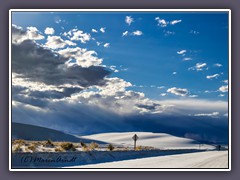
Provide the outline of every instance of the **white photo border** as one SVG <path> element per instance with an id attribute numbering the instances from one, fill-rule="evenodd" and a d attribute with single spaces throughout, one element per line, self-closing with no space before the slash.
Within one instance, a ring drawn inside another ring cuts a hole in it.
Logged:
<path id="1" fill-rule="evenodd" d="M 9 12 L 9 171 L 231 171 L 231 9 L 10 9 Z M 228 45 L 228 77 L 229 87 L 228 94 L 228 128 L 229 132 L 228 155 L 228 168 L 221 169 L 219 168 L 203 168 L 199 169 L 195 168 L 171 168 L 167 169 L 163 168 L 123 168 L 115 168 L 109 169 L 105 168 L 103 169 L 97 168 L 93 168 L 89 169 L 83 168 L 69 169 L 65 168 L 36 168 L 32 169 L 28 168 L 12 168 L 12 150 L 11 143 L 12 125 L 11 127 L 12 121 L 12 79 L 11 56 L 11 44 L 12 34 L 11 30 L 12 22 L 12 12 L 227 12 L 228 14 Z"/>

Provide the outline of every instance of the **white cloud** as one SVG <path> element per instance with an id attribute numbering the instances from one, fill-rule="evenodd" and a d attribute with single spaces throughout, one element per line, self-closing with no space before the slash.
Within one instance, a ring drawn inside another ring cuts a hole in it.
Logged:
<path id="1" fill-rule="evenodd" d="M 169 30 L 165 31 L 164 32 L 164 36 L 174 35 L 176 33 L 172 31 L 167 31 Z"/>
<path id="2" fill-rule="evenodd" d="M 45 32 L 45 34 L 49 35 L 53 35 L 55 31 L 53 28 L 47 27 L 44 32 Z"/>
<path id="3" fill-rule="evenodd" d="M 178 73 L 176 72 L 171 73 L 174 75 L 175 75 Z"/>
<path id="4" fill-rule="evenodd" d="M 172 25 L 174 25 L 178 23 L 182 22 L 182 20 L 174 20 L 169 23 Z"/>
<path id="5" fill-rule="evenodd" d="M 137 31 L 133 31 L 131 34 L 129 31 L 126 31 L 122 33 L 122 37 L 130 35 L 133 36 L 139 36 L 143 35 L 143 32 L 139 30 L 135 30 Z"/>
<path id="6" fill-rule="evenodd" d="M 224 85 L 226 86 L 221 86 L 219 89 L 220 92 L 228 92 L 228 85 Z"/>
<path id="7" fill-rule="evenodd" d="M 222 67 L 222 64 L 218 63 L 214 64 L 215 67 Z"/>
<path id="8" fill-rule="evenodd" d="M 129 26 L 130 26 L 132 22 L 134 22 L 133 18 L 130 16 L 126 16 L 125 21 Z"/>
<path id="9" fill-rule="evenodd" d="M 217 95 L 220 97 L 224 97 L 226 95 L 222 94 Z"/>
<path id="10" fill-rule="evenodd" d="M 190 33 L 195 35 L 199 34 L 199 32 L 194 30 L 190 30 L 189 34 Z"/>
<path id="11" fill-rule="evenodd" d="M 158 17 L 157 17 L 154 19 L 158 22 L 158 26 L 165 27 L 167 26 L 168 22 L 166 20 L 162 19 L 161 19 Z"/>
<path id="12" fill-rule="evenodd" d="M 160 89 L 164 89 L 166 87 L 164 86 L 159 86 L 156 88 Z"/>
<path id="13" fill-rule="evenodd" d="M 90 30 L 94 33 L 98 33 L 99 32 L 95 29 Z"/>
<path id="14" fill-rule="evenodd" d="M 157 17 L 154 19 L 158 22 L 158 26 L 165 27 L 169 24 L 172 25 L 174 25 L 178 23 L 182 22 L 182 20 L 173 20 L 169 22 L 164 19 L 159 18 L 161 17 Z"/>
<path id="15" fill-rule="evenodd" d="M 56 17 L 55 19 L 55 23 L 59 24 L 59 23 L 63 21 L 59 18 L 61 17 Z"/>
<path id="16" fill-rule="evenodd" d="M 228 80 L 223 80 L 224 83 L 228 84 Z"/>
<path id="17" fill-rule="evenodd" d="M 159 94 L 162 96 L 166 96 L 168 94 L 164 93 Z"/>
<path id="18" fill-rule="evenodd" d="M 215 117 L 219 115 L 219 112 L 214 112 L 210 113 L 206 113 L 194 114 L 194 116 L 208 116 Z"/>
<path id="19" fill-rule="evenodd" d="M 106 27 L 101 27 L 100 30 L 102 33 L 106 33 L 105 32 Z"/>
<path id="20" fill-rule="evenodd" d="M 209 75 L 205 77 L 208 79 L 210 79 L 217 78 L 221 75 L 217 74 L 213 74 L 215 75 Z"/>
<path id="21" fill-rule="evenodd" d="M 166 109 L 166 111 L 165 113 L 169 112 L 174 113 L 179 113 L 187 115 L 188 114 L 204 114 L 201 112 L 204 112 L 208 114 L 212 114 L 212 112 L 218 112 L 222 114 L 227 113 L 228 111 L 228 102 L 224 101 L 213 101 L 197 99 L 187 98 L 189 99 L 185 99 L 171 100 L 172 99 L 162 100 L 157 103 L 163 104 L 169 106 L 171 106 L 171 108 Z"/>
<path id="22" fill-rule="evenodd" d="M 190 98 L 194 98 L 199 96 L 198 95 L 189 95 Z"/>
<path id="23" fill-rule="evenodd" d="M 127 36 L 129 33 L 130 32 L 126 31 L 122 33 L 122 37 Z"/>
<path id="24" fill-rule="evenodd" d="M 171 89 L 170 87 L 167 91 L 167 92 L 180 96 L 185 96 L 189 94 L 189 91 L 186 89 L 179 88 L 173 87 Z"/>
<path id="25" fill-rule="evenodd" d="M 47 41 L 45 44 L 46 47 L 53 49 L 63 48 L 68 45 L 71 46 L 76 46 L 76 43 L 74 43 L 68 40 L 64 41 L 60 36 L 48 36 Z"/>
<path id="26" fill-rule="evenodd" d="M 100 46 L 102 43 L 103 42 L 96 42 L 97 46 Z"/>
<path id="27" fill-rule="evenodd" d="M 132 33 L 134 36 L 140 36 L 144 33 L 141 32 L 143 31 L 137 30 Z"/>
<path id="28" fill-rule="evenodd" d="M 193 59 L 191 58 L 187 57 L 182 60 L 184 61 L 189 61 Z"/>
<path id="29" fill-rule="evenodd" d="M 82 49 L 82 48 L 77 47 L 75 48 L 68 48 L 58 51 L 59 54 L 66 58 L 73 59 L 74 59 L 78 62 L 75 62 L 82 67 L 99 66 L 102 62 L 103 60 L 95 56 L 98 54 L 94 51 L 87 51 L 86 49 Z"/>
<path id="30" fill-rule="evenodd" d="M 103 45 L 105 48 L 109 48 L 110 47 L 110 43 L 106 43 Z"/>
<path id="31" fill-rule="evenodd" d="M 183 54 L 187 52 L 186 50 L 180 50 L 182 51 L 177 51 L 177 54 Z"/>
<path id="32" fill-rule="evenodd" d="M 12 28 L 12 43 L 19 44 L 26 40 L 41 40 L 45 38 L 39 31 L 36 27 L 27 27 L 26 31 L 25 29 L 24 31 L 23 28 L 15 25 L 13 23 Z"/>
<path id="33" fill-rule="evenodd" d="M 187 69 L 190 70 L 192 70 L 201 71 L 205 69 L 206 71 L 207 69 L 207 64 L 205 63 L 198 63 L 194 66 Z"/>
<path id="34" fill-rule="evenodd" d="M 82 42 L 80 43 L 85 43 L 91 39 L 91 35 L 88 33 L 84 33 L 84 32 L 80 30 L 76 30 L 74 29 L 69 33 L 72 34 L 71 40 L 75 40 L 76 41 L 80 40 Z"/>

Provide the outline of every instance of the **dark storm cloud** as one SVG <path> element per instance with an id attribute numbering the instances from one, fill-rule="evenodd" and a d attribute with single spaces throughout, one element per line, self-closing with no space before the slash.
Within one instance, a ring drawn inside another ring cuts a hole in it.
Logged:
<path id="1" fill-rule="evenodd" d="M 99 85 L 103 83 L 103 78 L 111 73 L 109 71 L 103 67 L 97 66 L 91 66 L 87 68 L 84 68 L 77 65 L 69 67 L 67 67 L 64 63 L 68 60 L 55 53 L 48 49 L 46 49 L 38 45 L 34 42 L 30 40 L 26 40 L 19 44 L 12 44 L 12 72 L 19 74 L 23 77 L 35 82 L 42 82 L 48 85 L 60 85 L 64 84 L 79 85 L 85 87 L 93 85 Z"/>
<path id="2" fill-rule="evenodd" d="M 161 105 L 157 104 L 153 103 L 155 104 L 150 105 L 140 104 L 137 105 L 137 107 L 142 108 L 148 110 L 152 110 L 150 111 L 157 109 L 155 108 Z"/>

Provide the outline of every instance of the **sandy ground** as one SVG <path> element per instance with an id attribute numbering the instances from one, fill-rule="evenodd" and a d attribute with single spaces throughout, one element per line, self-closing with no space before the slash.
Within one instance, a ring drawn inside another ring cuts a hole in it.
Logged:
<path id="1" fill-rule="evenodd" d="M 118 161 L 118 162 L 103 163 L 91 165 L 77 166 L 73 166 L 70 168 L 228 168 L 228 152 L 226 151 L 209 151 L 207 152 L 203 152 L 184 154 L 178 155 L 162 156 L 146 158 L 131 160 Z"/>

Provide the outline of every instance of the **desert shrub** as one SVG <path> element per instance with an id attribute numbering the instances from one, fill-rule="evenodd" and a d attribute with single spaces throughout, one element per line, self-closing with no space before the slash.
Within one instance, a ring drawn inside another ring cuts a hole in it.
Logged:
<path id="1" fill-rule="evenodd" d="M 36 150 L 36 148 L 35 144 L 31 144 L 32 145 L 28 146 L 28 149 L 32 151 L 33 152 L 37 151 Z"/>
<path id="2" fill-rule="evenodd" d="M 13 152 L 23 152 L 23 149 L 22 149 L 20 144 L 18 144 L 14 150 L 13 148 Z"/>
<path id="3" fill-rule="evenodd" d="M 49 138 L 45 144 L 46 147 L 54 147 L 54 144 L 53 143 Z"/>
<path id="4" fill-rule="evenodd" d="M 83 151 L 89 151 L 90 149 L 85 143 L 81 142 L 80 143 Z"/>
<path id="5" fill-rule="evenodd" d="M 144 147 L 142 146 L 136 146 L 136 149 L 135 150 L 139 151 L 144 149 Z"/>
<path id="6" fill-rule="evenodd" d="M 114 150 L 114 146 L 111 144 L 110 143 L 107 147 L 108 150 L 113 151 Z"/>
<path id="7" fill-rule="evenodd" d="M 63 152 L 64 150 L 63 149 L 58 147 L 59 148 L 55 148 L 55 152 Z"/>
<path id="8" fill-rule="evenodd" d="M 76 150 L 75 146 L 71 143 L 63 143 L 61 144 L 61 148 L 62 148 L 67 151 L 76 151 Z"/>
<path id="9" fill-rule="evenodd" d="M 93 150 L 99 147 L 99 145 L 95 142 L 91 142 L 91 144 L 89 146 L 90 150 Z"/>
<path id="10" fill-rule="evenodd" d="M 83 146 L 83 148 L 86 147 L 88 146 L 83 142 L 80 142 L 82 148 Z"/>
<path id="11" fill-rule="evenodd" d="M 12 143 L 14 144 L 25 145 L 26 142 L 25 141 L 21 139 L 16 139 L 18 140 L 14 140 Z"/>

